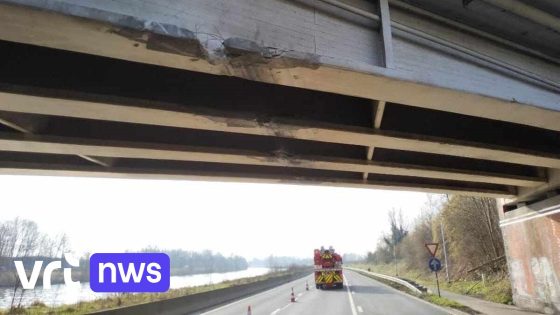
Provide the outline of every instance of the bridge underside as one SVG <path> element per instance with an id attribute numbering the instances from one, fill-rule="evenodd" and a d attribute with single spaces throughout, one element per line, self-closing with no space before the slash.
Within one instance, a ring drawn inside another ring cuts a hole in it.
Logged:
<path id="1" fill-rule="evenodd" d="M 142 5 L 119 8 L 118 13 L 99 10 L 114 9 L 113 4 L 85 1 L 75 4 L 64 1 L 2 1 L 10 4 L 0 4 L 0 52 L 0 172 L 6 174 L 33 174 L 157 178 L 176 178 L 317 184 L 515 197 L 520 201 L 540 199 L 560 184 L 560 107 L 556 48 L 553 44 L 528 51 L 518 45 L 510 51 L 489 44 L 490 38 L 454 29 L 466 46 L 483 47 L 484 54 L 453 44 L 451 31 L 428 26 L 437 23 L 404 3 L 391 6 L 393 20 L 399 20 L 393 39 L 381 26 L 386 17 L 381 7 L 362 2 L 362 10 L 380 11 L 377 22 L 361 17 L 348 25 L 356 36 L 371 35 L 371 42 L 361 43 L 372 50 L 368 57 L 340 47 L 331 48 L 337 55 L 320 54 L 321 37 L 316 37 L 314 52 L 277 48 L 292 37 L 261 25 L 260 30 L 276 41 L 277 46 L 232 36 L 220 39 L 220 47 L 213 50 L 203 29 L 194 35 L 177 26 L 155 23 L 154 14 L 169 19 L 169 13 L 152 12 L 151 21 L 123 15 L 123 9 L 140 14 Z M 266 0 L 267 6 L 279 1 L 284 9 L 291 4 L 298 15 L 314 9 L 316 23 L 349 23 L 348 12 L 343 14 L 315 7 L 289 1 Z M 437 34 L 441 52 L 435 48 L 402 33 L 402 23 L 408 22 Z M 189 8 L 203 12 L 206 5 L 193 1 Z M 243 7 L 250 4 L 240 1 L 223 5 Z M 542 31 L 538 36 L 554 41 L 554 36 Z M 236 32 L 233 24 L 217 33 Z M 345 58 L 362 58 L 356 63 L 344 63 Z M 332 36 L 338 36 L 339 29 L 331 29 Z M 449 51 L 450 47 L 464 54 Z"/>
<path id="2" fill-rule="evenodd" d="M 515 304 L 535 310 L 552 312 L 560 310 L 559 229 L 560 141 L 560 6 L 554 0 L 375 0 L 157 0 L 0 0 L 0 174 L 22 174 L 214 180 L 327 185 L 467 194 L 515 198 L 503 207 L 502 223 Z"/>
<path id="3" fill-rule="evenodd" d="M 13 111 L 0 111 L 0 164 L 2 173 L 46 174 L 138 177 L 223 179 L 276 182 L 294 182 L 378 188 L 406 188 L 436 192 L 473 193 L 497 196 L 514 196 L 518 187 L 536 187 L 547 183 L 547 168 L 560 168 L 560 160 L 557 155 L 558 132 L 505 122 L 388 102 L 384 104 L 374 100 L 256 82 L 232 77 L 210 75 L 3 41 L 0 45 L 3 56 L 0 77 L 2 105 Z"/>

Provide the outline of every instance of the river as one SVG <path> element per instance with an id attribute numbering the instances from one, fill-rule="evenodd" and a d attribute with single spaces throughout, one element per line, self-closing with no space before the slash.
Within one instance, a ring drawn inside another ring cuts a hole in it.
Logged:
<path id="1" fill-rule="evenodd" d="M 88 301 L 104 297 L 109 293 L 96 293 L 91 290 L 88 282 L 82 282 L 79 287 L 69 286 L 62 284 L 51 285 L 51 289 L 44 289 L 40 286 L 33 290 L 28 290 L 25 294 L 22 300 L 22 305 L 28 305 L 36 301 L 40 301 L 50 306 L 54 306 L 64 304 L 73 304 L 82 301 Z M 209 284 L 214 284 L 229 280 L 256 276 L 265 274 L 269 272 L 269 268 L 256 267 L 252 267 L 245 270 L 222 273 L 217 273 L 177 276 L 172 276 L 170 280 L 171 289 Z M 0 309 L 9 307 L 11 303 L 13 289 L 5 288 L 0 288 Z"/>

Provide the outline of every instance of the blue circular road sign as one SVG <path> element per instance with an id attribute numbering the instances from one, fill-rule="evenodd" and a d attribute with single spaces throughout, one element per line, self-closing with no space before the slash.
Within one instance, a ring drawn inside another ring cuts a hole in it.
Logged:
<path id="1" fill-rule="evenodd" d="M 430 258 L 430 259 L 428 264 L 430 269 L 434 272 L 436 272 L 442 269 L 441 261 L 438 259 L 434 257 Z"/>

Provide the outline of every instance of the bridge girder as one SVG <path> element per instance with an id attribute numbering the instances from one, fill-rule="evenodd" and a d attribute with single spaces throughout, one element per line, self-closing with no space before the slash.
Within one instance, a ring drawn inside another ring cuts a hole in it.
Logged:
<path id="1" fill-rule="evenodd" d="M 3 173 L 40 173 L 174 178 L 178 177 L 293 182 L 505 196 L 528 200 L 557 187 L 560 164 L 559 136 L 560 128 L 559 65 L 552 49 L 521 44 L 510 38 L 452 20 L 414 4 L 390 0 L 388 7 L 360 1 L 344 2 L 362 11 L 361 15 L 306 1 L 263 1 L 258 7 L 241 0 L 222 3 L 229 11 L 215 7 L 219 1 L 154 4 L 139 1 L 125 7 L 117 2 L 22 1 L 0 1 L 0 38 L 9 53 L 4 62 L 15 63 L 0 80 L 0 123 L 7 127 L 0 136 L 0 159 Z M 169 89 L 145 77 L 151 83 L 132 89 L 139 79 L 104 80 L 116 69 L 159 78 L 177 86 Z M 32 131 L 18 130 L 17 120 L 49 123 Z M 183 5 L 202 17 L 173 11 Z M 261 18 L 246 16 L 245 11 L 258 10 Z M 208 90 L 194 83 L 199 80 L 211 84 Z M 114 137 L 94 130 L 100 128 L 110 129 Z M 34 69 L 23 65 L 40 57 Z M 85 134 L 76 130 L 81 125 L 93 130 Z M 275 84 L 248 83 L 237 78 Z M 195 86 L 187 94 L 179 87 Z M 83 85 L 67 83 L 71 80 L 84 81 Z M 124 92 L 109 86 L 122 84 Z M 89 61 L 100 68 L 88 70 Z M 541 30 L 541 38 L 553 36 Z M 101 56 L 77 55 L 68 51 Z M 152 94 L 139 90 L 153 88 Z M 253 92 L 260 97 L 246 97 Z M 149 132 L 151 137 L 137 135 Z M 53 51 L 38 46 L 62 50 Z"/>

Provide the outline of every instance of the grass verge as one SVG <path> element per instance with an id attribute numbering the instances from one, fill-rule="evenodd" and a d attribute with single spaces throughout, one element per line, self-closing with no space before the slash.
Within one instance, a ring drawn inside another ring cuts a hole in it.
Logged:
<path id="1" fill-rule="evenodd" d="M 447 291 L 471 296 L 493 302 L 498 303 L 511 305 L 513 302 L 510 280 L 506 277 L 488 276 L 485 282 L 478 280 L 469 280 L 463 279 L 447 283 L 441 273 L 440 282 L 440 288 Z M 435 287 L 435 281 L 433 273 L 415 270 L 411 270 L 399 263 L 398 268 L 399 277 L 409 279 L 427 287 Z M 355 264 L 354 267 L 364 269 L 369 269 L 373 272 L 389 275 L 395 275 L 395 265 L 390 265 Z"/>
<path id="2" fill-rule="evenodd" d="M 466 313 L 476 315 L 474 314 L 479 314 L 481 313 L 471 308 L 452 300 L 433 294 L 422 294 L 424 295 L 420 296 L 422 299 L 434 304 L 444 307 L 452 308 Z"/>

